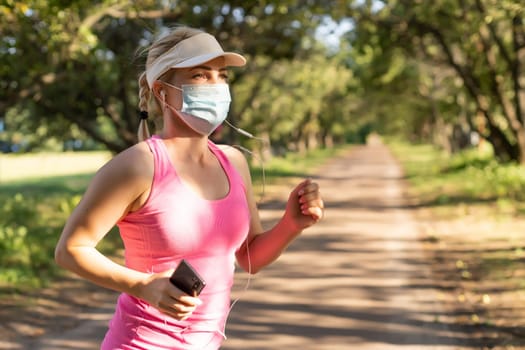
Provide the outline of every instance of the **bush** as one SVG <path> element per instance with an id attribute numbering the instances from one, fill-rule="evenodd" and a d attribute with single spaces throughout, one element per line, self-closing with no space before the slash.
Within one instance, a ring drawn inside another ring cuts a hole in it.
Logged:
<path id="1" fill-rule="evenodd" d="M 58 270 L 54 262 L 54 250 L 61 227 L 79 199 L 78 195 L 44 196 L 40 193 L 30 194 L 17 193 L 11 196 L 5 195 L 1 198 L 4 205 L 0 209 L 0 264 L 2 268 L 0 272 L 0 285 L 6 287 L 43 286 L 52 277 L 56 275 Z"/>
<path id="2" fill-rule="evenodd" d="M 48 275 L 53 268 L 50 263 L 48 253 L 53 243 L 50 242 L 49 231 L 41 225 L 41 220 L 38 215 L 35 201 L 27 198 L 18 193 L 13 197 L 5 199 L 4 205 L 0 210 L 0 263 L 3 268 L 0 274 L 0 284 L 7 285 L 28 283 L 33 284 L 38 283 L 39 278 L 35 278 L 41 273 Z"/>
<path id="3" fill-rule="evenodd" d="M 468 150 L 460 153 L 452 157 L 442 168 L 442 173 L 461 172 L 464 179 L 467 179 L 471 189 L 474 195 L 486 195 L 500 199 L 504 198 L 521 201 L 525 201 L 525 167 L 515 164 L 499 164 L 492 155 L 487 153 L 481 153 L 476 150 Z"/>
<path id="4" fill-rule="evenodd" d="M 494 204 L 498 207 L 505 208 L 504 212 L 518 213 L 525 213 L 525 166 L 514 163 L 499 163 L 494 157 L 490 149 L 481 150 L 477 149 L 465 150 L 452 156 L 430 145 L 412 145 L 395 140 L 389 140 L 389 144 L 396 155 L 401 162 L 415 192 L 427 203 L 434 203 L 440 205 L 446 205 L 465 202 Z"/>

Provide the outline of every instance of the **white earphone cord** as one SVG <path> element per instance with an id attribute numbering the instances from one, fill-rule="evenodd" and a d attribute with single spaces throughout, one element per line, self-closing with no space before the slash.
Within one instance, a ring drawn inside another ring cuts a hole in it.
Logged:
<path id="1" fill-rule="evenodd" d="M 251 151 L 244 147 L 240 145 L 231 145 L 236 148 L 250 155 L 257 160 L 261 164 L 262 178 L 262 192 L 260 196 L 259 201 L 260 202 L 262 201 L 265 195 L 265 173 L 264 158 L 262 155 L 258 156 Z M 267 142 L 264 138 L 257 137 L 250 133 L 242 129 L 237 127 L 232 124 L 227 120 L 225 121 L 229 126 L 240 134 L 247 137 L 258 141 L 262 143 L 263 147 Z"/>
<path id="2" fill-rule="evenodd" d="M 262 156 L 260 158 L 251 151 L 244 147 L 240 145 L 232 145 L 232 147 L 235 147 L 249 154 L 256 159 L 261 163 L 262 177 L 262 191 L 260 201 L 264 198 L 265 192 L 265 175 L 264 160 Z M 246 249 L 248 264 L 248 278 L 246 283 L 242 291 L 243 294 L 246 293 L 249 288 L 252 276 L 252 269 L 250 253 L 249 248 L 249 243 L 246 239 Z M 266 140 L 255 136 L 248 132 L 233 125 L 227 120 L 224 121 L 233 129 L 242 135 L 259 141 L 264 144 Z M 240 295 L 233 301 L 230 307 L 228 314 L 230 314 L 233 308 L 237 302 L 241 299 L 242 295 Z M 224 338 L 226 339 L 226 335 L 223 333 Z"/>

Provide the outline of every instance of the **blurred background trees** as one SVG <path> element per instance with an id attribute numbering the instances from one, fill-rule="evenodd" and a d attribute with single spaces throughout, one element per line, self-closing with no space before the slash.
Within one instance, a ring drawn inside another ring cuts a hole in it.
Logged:
<path id="1" fill-rule="evenodd" d="M 353 46 L 355 61 L 363 87 L 369 91 L 372 104 L 379 105 L 376 116 L 382 119 L 384 128 L 401 129 L 412 132 L 411 138 L 426 138 L 451 151 L 464 147 L 480 138 L 489 142 L 497 158 L 502 161 L 514 160 L 525 164 L 525 76 L 523 71 L 525 62 L 525 31 L 524 27 L 525 7 L 522 2 L 510 0 L 464 0 L 460 1 L 438 0 L 432 2 L 395 0 L 389 1 L 366 1 L 364 5 L 350 12 L 356 24 L 355 29 L 347 34 Z M 396 106 L 407 107 L 405 116 Z"/>
<path id="2" fill-rule="evenodd" d="M 21 145 L 27 149 L 86 148 L 105 148 L 117 152 L 134 143 L 137 124 L 137 77 L 143 69 L 145 55 L 140 51 L 170 26 L 183 24 L 204 29 L 217 37 L 225 49 L 243 53 L 250 60 L 246 68 L 233 70 L 231 83 L 234 99 L 229 119 L 233 124 L 269 141 L 274 153 L 329 146 L 342 142 L 362 142 L 370 131 L 433 143 L 451 152 L 484 142 L 490 145 L 499 160 L 525 163 L 525 77 L 523 71 L 525 56 L 524 6 L 517 0 L 437 0 L 430 3 L 416 0 L 365 1 L 277 0 L 257 1 L 173 1 L 158 0 L 120 1 L 70 1 L 58 0 L 6 1 L 0 7 L 0 140 Z M 242 143 L 257 147 L 224 127 L 220 135 L 228 142 Z"/>

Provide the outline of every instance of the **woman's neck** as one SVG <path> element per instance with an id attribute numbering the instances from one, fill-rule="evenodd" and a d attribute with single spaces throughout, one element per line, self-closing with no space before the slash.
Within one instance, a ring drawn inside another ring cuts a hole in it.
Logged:
<path id="1" fill-rule="evenodd" d="M 206 159 L 211 153 L 208 146 L 208 137 L 200 135 L 196 136 L 187 136 L 167 135 L 163 132 L 160 136 L 164 141 L 169 150 L 174 150 L 173 155 L 178 159 L 184 161 L 201 162 Z"/>

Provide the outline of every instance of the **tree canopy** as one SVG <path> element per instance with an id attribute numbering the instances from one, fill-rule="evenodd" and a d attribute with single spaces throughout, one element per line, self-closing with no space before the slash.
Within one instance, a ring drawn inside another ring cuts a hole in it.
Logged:
<path id="1" fill-rule="evenodd" d="M 356 139 L 353 135 L 366 133 L 373 128 L 383 133 L 395 134 L 415 140 L 428 140 L 452 151 L 473 143 L 472 134 L 489 142 L 500 160 L 525 162 L 525 98 L 523 65 L 525 61 L 524 7 L 519 0 L 439 0 L 431 2 L 405 0 L 329 1 L 314 0 L 216 1 L 198 1 L 170 2 L 154 0 L 125 1 L 113 0 L 85 1 L 42 0 L 18 1 L 6 0 L 0 7 L 0 61 L 0 118 L 4 119 L 5 131 L 0 133 L 0 139 L 23 139 L 29 148 L 45 147 L 53 140 L 81 139 L 117 152 L 136 142 L 135 135 L 138 123 L 138 77 L 144 67 L 144 48 L 173 25 L 182 24 L 203 29 L 216 36 L 225 49 L 240 52 L 249 58 L 246 68 L 233 70 L 231 82 L 234 100 L 229 119 L 234 124 L 270 141 L 275 152 L 281 149 L 301 150 Z M 347 31 L 339 42 L 331 40 L 330 30 Z M 235 134 L 226 132 L 228 142 L 235 142 Z"/>
<path id="2" fill-rule="evenodd" d="M 419 135 L 426 135 L 421 128 L 434 129 L 439 133 L 445 132 L 443 126 L 448 125 L 452 131 L 460 129 L 476 132 L 489 141 L 500 160 L 515 160 L 525 164 L 525 88 L 523 66 L 525 62 L 525 31 L 524 26 L 525 8 L 520 0 L 468 0 L 458 1 L 438 0 L 427 4 L 420 1 L 391 0 L 387 1 L 368 1 L 359 7 L 349 8 L 348 12 L 355 20 L 356 26 L 348 39 L 353 44 L 357 67 L 362 71 L 363 84 L 376 92 L 381 91 L 389 97 L 400 92 L 408 101 L 410 95 L 424 102 L 427 112 L 418 114 L 409 124 L 419 128 Z"/>
<path id="3" fill-rule="evenodd" d="M 137 99 L 137 78 L 143 68 L 144 57 L 136 53 L 140 47 L 147 47 L 158 34 L 177 23 L 204 29 L 216 36 L 225 48 L 241 52 L 253 61 L 245 71 L 238 71 L 234 81 L 250 80 L 250 75 L 264 76 L 262 72 L 270 68 L 258 64 L 291 61 L 311 50 L 315 53 L 314 42 L 308 41 L 325 12 L 321 1 L 309 1 L 306 7 L 294 1 L 237 2 L 205 1 L 166 2 L 148 1 L 129 2 L 125 1 L 35 1 L 19 2 L 11 1 L 1 7 L 0 11 L 5 19 L 1 27 L 3 40 L 0 49 L 3 61 L 0 81 L 2 85 L 0 110 L 6 117 L 7 127 L 20 133 L 33 135 L 31 141 L 36 145 L 47 137 L 55 136 L 75 138 L 81 132 L 111 150 L 119 151 L 135 142 L 135 134 L 138 122 Z M 305 92 L 294 92 L 304 96 Z M 271 88 L 278 89 L 279 83 Z"/>

